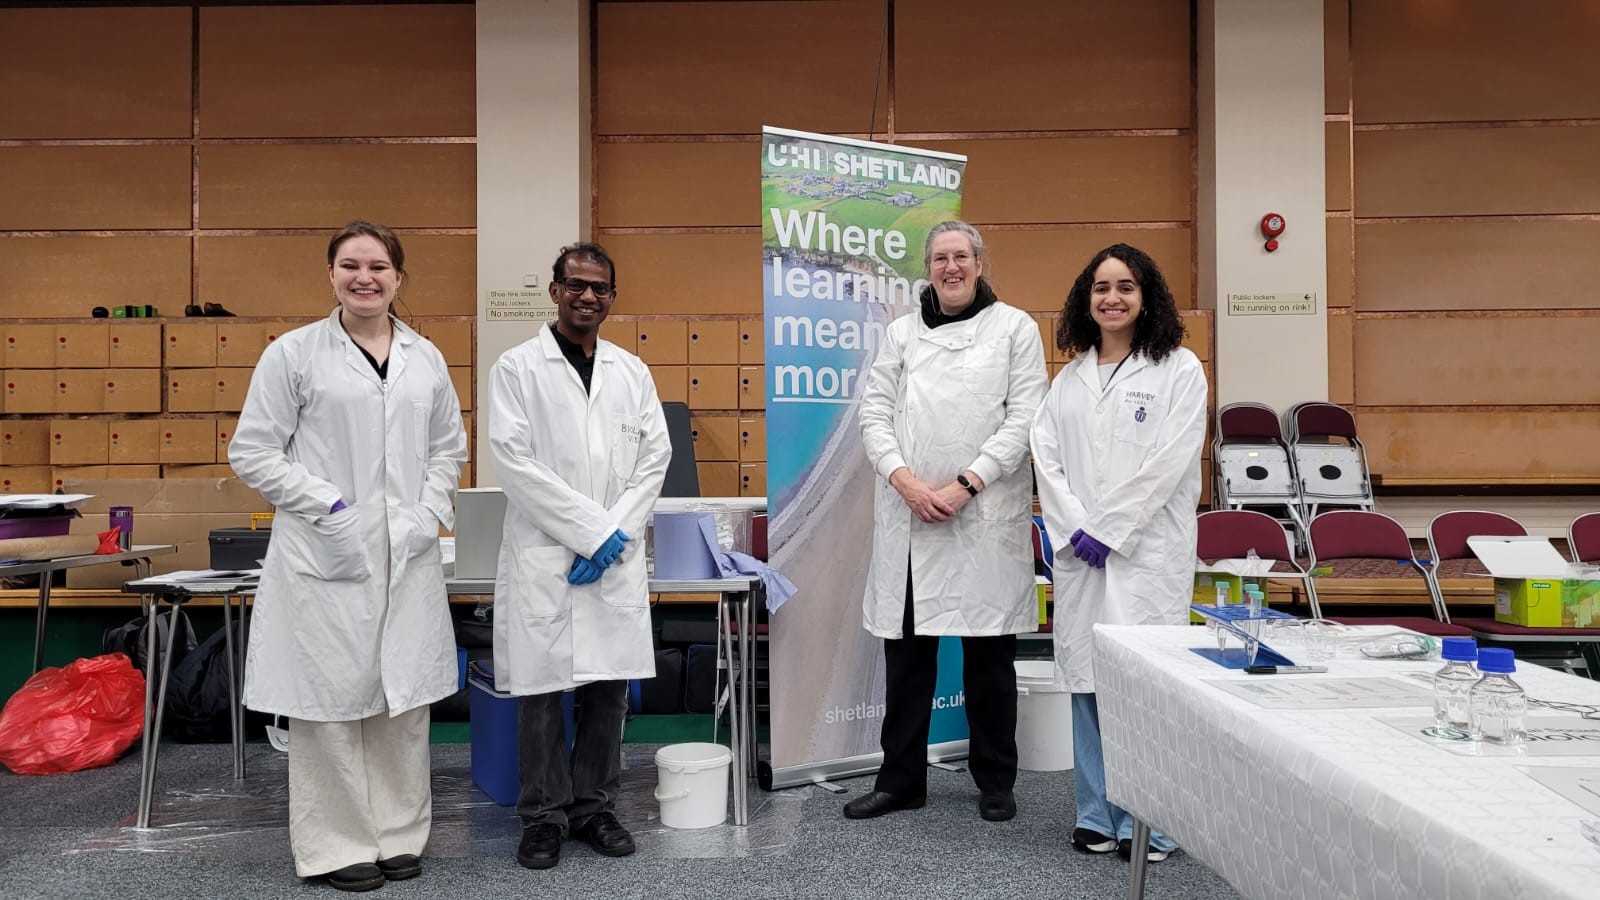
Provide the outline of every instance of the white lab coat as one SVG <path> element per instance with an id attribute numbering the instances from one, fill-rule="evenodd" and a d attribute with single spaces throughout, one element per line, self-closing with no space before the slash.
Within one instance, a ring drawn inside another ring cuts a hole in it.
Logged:
<path id="1" fill-rule="evenodd" d="M 504 353 L 491 371 L 489 426 L 492 457 L 507 500 L 494 601 L 494 658 L 497 689 L 519 695 L 547 693 L 594 681 L 652 677 L 654 669 L 645 545 L 646 524 L 663 485 L 672 452 L 665 419 L 649 370 L 637 357 L 602 339 L 597 344 L 589 394 L 546 326 L 537 336 Z M 566 579 L 577 555 L 591 557 L 618 528 L 630 537 L 623 554 L 595 583 L 573 586 Z"/>
<path id="2" fill-rule="evenodd" d="M 1027 473 L 1028 431 L 1048 382 L 1039 331 L 1029 315 L 998 301 L 970 319 L 929 329 L 917 312 L 891 322 L 861 399 L 860 420 L 865 451 L 876 472 L 872 555 L 863 605 L 864 628 L 876 636 L 900 639 L 906 598 L 908 558 L 912 575 L 915 631 L 920 635 L 992 636 L 1036 631 L 1037 623 L 1030 526 L 1032 487 Z M 954 518 L 938 523 L 922 523 L 887 480 L 901 466 L 937 490 L 970 468 L 986 485 Z"/>
<path id="3" fill-rule="evenodd" d="M 1199 459 L 1206 428 L 1207 386 L 1202 365 L 1190 351 L 1180 347 L 1158 365 L 1141 354 L 1130 355 L 1105 390 L 1101 388 L 1097 353 L 1092 348 L 1058 373 L 1033 426 L 1032 445 L 1038 490 L 1046 528 L 1055 547 L 1054 576 L 1056 687 L 1075 693 L 1093 693 L 1092 634 L 1095 623 L 1180 625 L 1188 621 L 1196 551 L 1196 509 L 1200 492 Z M 1112 550 L 1103 569 L 1092 568 L 1074 556 L 1069 537 L 1080 528 Z"/>
<path id="4" fill-rule="evenodd" d="M 459 671 L 438 545 L 439 528 L 454 526 L 453 500 L 467 452 L 460 407 L 442 355 L 431 343 L 395 319 L 385 384 L 340 324 L 338 307 L 328 319 L 288 332 L 268 346 L 254 372 L 228 454 L 236 474 L 277 509 L 256 599 L 247 654 L 244 701 L 252 709 L 313 721 L 352 721 L 385 712 L 396 715 L 454 693 Z M 331 516 L 328 509 L 342 498 L 349 507 Z"/>

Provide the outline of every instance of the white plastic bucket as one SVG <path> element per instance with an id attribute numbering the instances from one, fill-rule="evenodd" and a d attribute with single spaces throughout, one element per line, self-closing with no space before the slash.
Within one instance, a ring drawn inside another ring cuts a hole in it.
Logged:
<path id="1" fill-rule="evenodd" d="M 726 821 L 732 757 L 732 750 L 719 744 L 707 743 L 684 743 L 663 747 L 656 752 L 655 759 L 658 769 L 658 784 L 654 795 L 659 804 L 662 823 L 674 829 L 698 829 L 721 825 Z"/>
<path id="2" fill-rule="evenodd" d="M 1072 769 L 1074 764 L 1071 719 L 1071 694 L 1055 688 L 1055 662 L 1050 660 L 1020 660 L 1015 662 L 1018 697 L 1017 740 L 1019 768 L 1031 771 L 1060 771 Z"/>

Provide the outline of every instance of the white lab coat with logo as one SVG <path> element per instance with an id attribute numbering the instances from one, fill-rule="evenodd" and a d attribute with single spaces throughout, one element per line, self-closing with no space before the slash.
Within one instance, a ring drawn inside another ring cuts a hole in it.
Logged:
<path id="1" fill-rule="evenodd" d="M 1056 687 L 1075 693 L 1093 693 L 1092 634 L 1096 623 L 1178 625 L 1187 622 L 1195 567 L 1196 509 L 1200 492 L 1200 454 L 1206 428 L 1207 384 L 1202 365 L 1190 351 L 1180 347 L 1157 365 L 1141 354 L 1130 355 L 1107 387 L 1101 389 L 1098 354 L 1093 348 L 1059 372 L 1033 424 L 1032 445 L 1039 496 L 1047 530 L 1055 547 L 1054 576 Z M 1112 550 L 1103 569 L 1092 568 L 1074 556 L 1069 537 L 1080 528 Z"/>
<path id="2" fill-rule="evenodd" d="M 228 454 L 233 470 L 277 509 L 249 632 L 244 701 L 250 709 L 314 721 L 354 721 L 386 711 L 392 716 L 448 696 L 457 689 L 458 666 L 438 544 L 439 528 L 454 526 L 453 500 L 467 452 L 460 407 L 442 355 L 431 343 L 395 319 L 385 383 L 341 325 L 338 307 L 328 319 L 288 332 L 267 347 L 254 372 Z M 328 509 L 342 498 L 349 507 L 331 516 Z"/>
<path id="3" fill-rule="evenodd" d="M 493 461 L 507 500 L 494 603 L 494 663 L 497 689 L 519 695 L 548 693 L 595 681 L 652 677 L 654 669 L 644 531 L 665 479 L 672 452 L 665 419 L 649 370 L 637 357 L 602 339 L 597 344 L 589 394 L 547 326 L 535 337 L 501 355 L 491 371 L 489 430 Z M 570 586 L 566 580 L 577 555 L 591 557 L 618 528 L 630 537 L 622 556 L 594 583 Z"/>
<path id="4" fill-rule="evenodd" d="M 901 638 L 909 559 L 915 603 L 914 624 L 918 635 L 988 636 L 1032 632 L 1037 628 L 1030 522 L 1032 487 L 1027 473 L 1028 431 L 1048 383 L 1039 332 L 1029 315 L 998 301 L 970 319 L 930 329 L 916 312 L 891 322 L 861 399 L 860 420 L 865 451 L 877 474 L 872 555 L 863 605 L 864 627 L 876 637 Z M 938 523 L 922 523 L 887 480 L 901 466 L 937 490 L 970 468 L 986 485 L 954 518 Z"/>

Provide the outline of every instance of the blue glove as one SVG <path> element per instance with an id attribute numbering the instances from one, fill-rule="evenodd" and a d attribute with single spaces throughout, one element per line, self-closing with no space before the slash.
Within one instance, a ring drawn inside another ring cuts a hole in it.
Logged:
<path id="1" fill-rule="evenodd" d="M 624 550 L 624 544 L 630 540 L 629 536 L 619 529 L 614 532 L 601 546 L 595 553 L 592 561 L 603 569 L 615 563 Z"/>
<path id="2" fill-rule="evenodd" d="M 574 585 L 583 585 L 598 581 L 602 574 L 603 568 L 587 558 L 581 556 L 577 556 L 567 578 L 568 583 Z"/>
<path id="3" fill-rule="evenodd" d="M 1110 549 L 1091 535 L 1084 533 L 1081 530 L 1075 533 L 1073 544 L 1075 556 L 1093 568 L 1104 568 Z"/>
<path id="4" fill-rule="evenodd" d="M 339 499 L 331 506 L 329 514 L 330 515 L 337 513 L 347 508 L 346 502 L 342 499 Z"/>

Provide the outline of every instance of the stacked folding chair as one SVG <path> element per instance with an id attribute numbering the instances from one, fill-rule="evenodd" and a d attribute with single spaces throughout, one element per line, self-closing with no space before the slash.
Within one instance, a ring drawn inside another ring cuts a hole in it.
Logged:
<path id="1" fill-rule="evenodd" d="M 1345 507 L 1374 511 L 1375 504 L 1364 448 L 1357 436 L 1354 417 L 1349 411 L 1333 403 L 1314 401 L 1297 404 L 1288 414 L 1288 441 L 1299 492 L 1302 521 L 1310 523 L 1326 506 Z"/>
<path id="2" fill-rule="evenodd" d="M 1213 509 L 1224 510 L 1250 509 L 1270 515 L 1291 532 L 1295 544 L 1302 542 L 1305 529 L 1293 460 L 1283 436 L 1277 413 L 1264 404 L 1249 402 L 1227 404 L 1218 410 L 1212 450 L 1213 482 Z"/>

